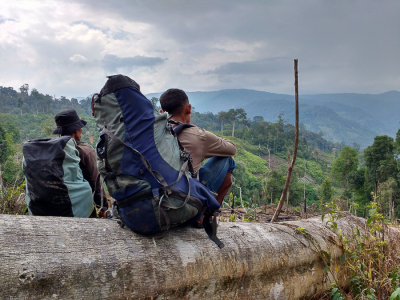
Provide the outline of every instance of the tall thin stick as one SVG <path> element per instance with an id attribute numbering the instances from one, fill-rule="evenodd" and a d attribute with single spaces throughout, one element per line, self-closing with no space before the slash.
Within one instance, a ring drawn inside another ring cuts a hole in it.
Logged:
<path id="1" fill-rule="evenodd" d="M 304 175 L 303 192 L 303 201 L 304 205 L 303 209 L 304 217 L 307 217 L 307 209 L 306 192 L 306 174 L 307 162 L 305 162 Z"/>
<path id="2" fill-rule="evenodd" d="M 286 199 L 286 211 L 284 212 L 288 213 L 289 207 L 288 209 L 289 204 L 290 188 L 287 192 Z M 289 150 L 288 151 L 288 167 L 290 166 L 291 162 L 291 154 Z"/>
<path id="3" fill-rule="evenodd" d="M 284 188 L 281 195 L 279 203 L 271 220 L 271 222 L 276 222 L 280 213 L 285 199 L 288 191 L 292 173 L 293 167 L 294 167 L 297 154 L 298 143 L 299 125 L 299 120 L 298 97 L 298 70 L 297 66 L 298 64 L 298 60 L 294 58 L 295 87 L 295 131 L 294 150 L 291 164 L 288 168 L 288 172 Z"/>

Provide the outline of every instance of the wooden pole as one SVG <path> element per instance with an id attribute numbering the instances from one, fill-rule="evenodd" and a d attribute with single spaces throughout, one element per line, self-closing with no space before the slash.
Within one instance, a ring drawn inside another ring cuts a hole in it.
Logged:
<path id="1" fill-rule="evenodd" d="M 3 191 L 3 177 L 1 167 L 1 163 L 0 165 L 0 195 Z"/>
<path id="2" fill-rule="evenodd" d="M 306 218 L 307 209 L 306 196 L 306 174 L 307 162 L 305 162 L 304 177 L 304 184 L 303 189 L 304 197 L 303 201 L 304 199 L 304 214 Z"/>
<path id="3" fill-rule="evenodd" d="M 290 192 L 290 188 L 287 192 L 286 199 L 286 213 L 288 213 L 289 200 Z M 288 166 L 289 168 L 291 161 L 290 161 L 291 159 L 291 155 L 289 150 L 288 152 Z"/>
<path id="4" fill-rule="evenodd" d="M 292 173 L 293 168 L 295 164 L 297 153 L 298 144 L 299 126 L 299 120 L 298 97 L 298 60 L 294 58 L 295 87 L 295 131 L 294 150 L 293 154 L 292 161 L 288 169 L 288 172 L 285 184 L 281 196 L 280 200 L 273 216 L 270 222 L 276 222 L 281 211 L 285 199 L 288 191 Z"/>
<path id="5" fill-rule="evenodd" d="M 268 168 L 271 169 L 271 154 L 269 146 L 267 146 L 268 154 Z"/>

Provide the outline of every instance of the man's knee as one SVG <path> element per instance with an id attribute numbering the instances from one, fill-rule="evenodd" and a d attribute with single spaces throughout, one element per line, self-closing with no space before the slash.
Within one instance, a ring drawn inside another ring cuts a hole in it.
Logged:
<path id="1" fill-rule="evenodd" d="M 200 181 L 212 191 L 214 192 L 218 192 L 222 186 L 229 183 L 229 188 L 232 183 L 231 178 L 231 174 L 236 166 L 235 162 L 232 157 L 211 157 L 202 167 L 199 172 L 199 177 Z M 228 179 L 227 176 L 228 172 L 229 174 Z"/>
<path id="2" fill-rule="evenodd" d="M 225 178 L 217 192 L 218 194 L 217 198 L 216 198 L 219 203 L 222 204 L 223 201 L 230 188 L 232 184 L 232 177 L 231 179 L 232 172 L 228 171 L 226 174 Z"/>

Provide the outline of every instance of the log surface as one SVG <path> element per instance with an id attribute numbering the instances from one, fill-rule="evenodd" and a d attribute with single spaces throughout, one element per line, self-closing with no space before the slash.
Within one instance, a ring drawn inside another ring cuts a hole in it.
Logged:
<path id="1" fill-rule="evenodd" d="M 0 215 L 0 299 L 147 299 L 208 299 L 295 299 L 312 296 L 325 290 L 329 282 L 323 272 L 324 267 L 320 255 L 314 250 L 309 239 L 294 231 L 297 226 L 304 227 L 319 244 L 321 248 L 331 253 L 334 260 L 339 258 L 342 252 L 337 236 L 322 223 L 321 218 L 314 218 L 300 221 L 274 224 L 246 223 L 220 223 L 218 235 L 226 246 L 220 250 L 206 235 L 203 229 L 179 228 L 156 236 L 146 237 L 134 233 L 126 228 L 121 228 L 114 220 Z M 359 218 L 347 216 L 338 221 L 341 227 L 348 228 L 363 225 Z"/>

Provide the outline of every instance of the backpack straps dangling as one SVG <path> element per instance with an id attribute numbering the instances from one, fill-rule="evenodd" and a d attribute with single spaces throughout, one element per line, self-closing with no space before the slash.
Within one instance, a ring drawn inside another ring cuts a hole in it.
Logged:
<path id="1" fill-rule="evenodd" d="M 216 243 L 221 250 L 224 246 L 223 242 L 216 236 L 217 232 L 217 224 L 216 215 L 217 214 L 206 211 L 204 214 L 203 226 L 209 238 L 215 243 Z"/>

